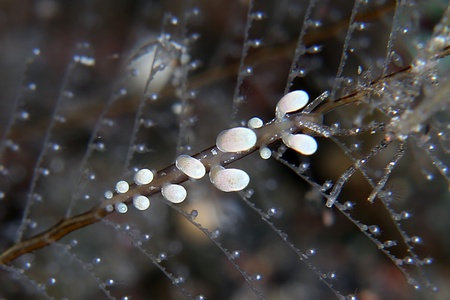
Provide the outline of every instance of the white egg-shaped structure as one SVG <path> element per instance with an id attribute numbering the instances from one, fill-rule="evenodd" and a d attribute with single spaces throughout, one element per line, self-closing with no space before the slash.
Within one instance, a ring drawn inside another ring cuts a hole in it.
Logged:
<path id="1" fill-rule="evenodd" d="M 276 109 L 276 116 L 278 119 L 284 117 L 288 113 L 296 111 L 304 107 L 308 103 L 309 99 L 309 95 L 305 91 L 301 90 L 297 90 L 289 93 L 285 95 L 281 98 L 277 104 Z"/>
<path id="2" fill-rule="evenodd" d="M 177 157 L 175 164 L 177 168 L 188 176 L 195 179 L 199 179 L 203 177 L 206 173 L 206 169 L 205 167 L 201 162 L 201 161 L 188 155 L 181 155 Z"/>
<path id="3" fill-rule="evenodd" d="M 116 203 L 115 206 L 115 210 L 119 213 L 123 214 L 127 212 L 128 210 L 128 208 L 126 204 L 124 203 Z"/>
<path id="4" fill-rule="evenodd" d="M 308 135 L 304 134 L 286 134 L 282 136 L 283 143 L 288 147 L 304 155 L 311 155 L 315 153 L 317 151 L 318 145 L 315 139 L 312 137 Z"/>
<path id="5" fill-rule="evenodd" d="M 254 117 L 250 119 L 247 124 L 249 128 L 256 129 L 262 127 L 264 124 L 263 120 L 261 118 L 257 117 Z"/>
<path id="6" fill-rule="evenodd" d="M 269 148 L 265 147 L 264 147 L 260 149 L 259 152 L 261 158 L 266 160 L 270 158 L 272 154 L 272 152 Z"/>
<path id="7" fill-rule="evenodd" d="M 129 185 L 127 181 L 121 180 L 116 183 L 115 189 L 117 193 L 126 193 L 129 189 Z"/>
<path id="8" fill-rule="evenodd" d="M 134 181 L 137 185 L 141 185 L 148 184 L 153 180 L 154 176 L 153 172 L 151 170 L 147 169 L 141 169 L 135 173 L 134 177 Z"/>
<path id="9" fill-rule="evenodd" d="M 141 195 L 135 195 L 133 198 L 133 204 L 136 209 L 140 210 L 144 210 L 148 209 L 150 205 L 150 201 L 148 197 Z"/>
<path id="10" fill-rule="evenodd" d="M 167 185 L 162 186 L 161 193 L 165 199 L 173 203 L 180 203 L 184 201 L 187 195 L 187 191 L 186 190 L 183 186 L 176 184 L 167 184 Z"/>
<path id="11" fill-rule="evenodd" d="M 218 136 L 216 140 L 216 145 L 219 150 L 223 152 L 239 152 L 246 151 L 254 147 L 257 141 L 257 137 L 255 133 L 252 129 L 244 127 L 237 127 L 228 129 L 221 132 Z"/>
<path id="12" fill-rule="evenodd" d="M 249 175 L 245 171 L 238 169 L 226 169 L 220 166 L 217 166 L 212 169 L 210 173 L 210 180 L 214 185 L 217 188 L 222 191 L 227 192 L 240 191 L 246 188 L 250 181 Z"/>

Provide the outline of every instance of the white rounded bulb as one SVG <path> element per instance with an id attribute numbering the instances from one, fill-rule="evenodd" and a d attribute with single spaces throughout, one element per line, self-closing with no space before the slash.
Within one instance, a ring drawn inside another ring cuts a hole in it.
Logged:
<path id="1" fill-rule="evenodd" d="M 251 129 L 243 127 L 237 127 L 222 131 L 218 136 L 216 140 L 216 145 L 219 150 L 223 152 L 239 152 L 248 150 L 255 146 L 257 139 L 255 132 Z"/>
<path id="2" fill-rule="evenodd" d="M 186 190 L 183 186 L 175 184 L 167 184 L 162 187 L 161 192 L 161 193 L 165 199 L 173 203 L 180 203 L 184 201 L 187 195 L 187 191 Z"/>
<path id="3" fill-rule="evenodd" d="M 137 185 L 141 185 L 148 184 L 153 180 L 154 176 L 152 171 L 148 169 L 142 169 L 135 173 L 134 177 L 134 181 Z"/>
<path id="4" fill-rule="evenodd" d="M 195 179 L 199 179 L 203 177 L 206 173 L 206 170 L 204 165 L 199 160 L 192 157 L 188 155 L 181 155 L 177 157 L 175 164 L 177 168 L 188 176 Z"/>
<path id="5" fill-rule="evenodd" d="M 140 210 L 144 210 L 148 209 L 150 205 L 150 201 L 148 197 L 140 195 L 137 195 L 133 197 L 133 204 L 136 209 Z"/>
<path id="6" fill-rule="evenodd" d="M 116 187 L 115 188 L 117 193 L 126 193 L 129 189 L 129 184 L 125 181 L 121 180 L 116 183 Z"/>
<path id="7" fill-rule="evenodd" d="M 288 147 L 304 155 L 310 155 L 314 154 L 317 150 L 318 146 L 316 140 L 312 137 L 308 135 L 304 134 L 286 134 L 282 136 L 283 143 Z"/>
<path id="8" fill-rule="evenodd" d="M 216 166 L 211 170 L 210 175 L 210 181 L 220 190 L 226 192 L 240 191 L 247 187 L 250 181 L 248 174 L 244 171 L 239 169 L 226 169 L 220 166 Z"/>
<path id="9" fill-rule="evenodd" d="M 309 99 L 309 95 L 305 91 L 301 90 L 297 90 L 289 93 L 285 95 L 281 98 L 277 104 L 276 109 L 276 116 L 278 120 L 283 117 L 288 113 L 293 112 L 299 110 L 304 107 L 308 103 Z"/>

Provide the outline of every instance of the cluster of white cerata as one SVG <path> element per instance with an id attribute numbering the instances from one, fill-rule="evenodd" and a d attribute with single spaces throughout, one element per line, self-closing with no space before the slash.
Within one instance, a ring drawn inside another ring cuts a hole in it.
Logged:
<path id="1" fill-rule="evenodd" d="M 216 150 L 226 153 L 238 153 L 250 150 L 256 146 L 258 139 L 255 129 L 256 130 L 264 125 L 262 119 L 255 117 L 248 121 L 248 127 L 236 127 L 222 131 L 217 137 L 216 142 Z M 244 170 L 233 168 L 226 168 L 220 165 L 216 165 L 211 167 L 209 174 L 210 182 L 219 190 L 225 192 L 230 192 L 241 191 L 247 187 L 250 181 L 249 175 Z M 308 104 L 309 96 L 305 91 L 299 90 L 288 93 L 280 99 L 276 107 L 275 115 L 276 117 L 275 122 L 282 122 L 287 114 L 300 110 Z M 316 152 L 317 148 L 317 143 L 313 137 L 305 134 L 294 134 L 289 132 L 281 133 L 283 143 L 288 147 L 304 155 L 310 155 Z M 202 179 L 206 174 L 206 168 L 201 160 L 185 154 L 178 156 L 175 162 L 176 168 L 192 179 Z M 161 194 L 167 200 L 173 203 L 181 203 L 187 198 L 187 190 L 182 185 L 176 184 L 168 183 L 161 186 Z M 134 174 L 134 183 L 137 185 L 143 185 L 150 184 L 155 176 L 150 169 L 141 169 Z M 150 202 L 149 198 L 143 195 L 133 195 L 133 206 L 139 210 L 145 210 L 150 206 Z M 121 194 L 129 192 L 129 185 L 126 181 L 122 180 L 116 183 L 115 189 L 117 193 Z M 265 146 L 261 146 L 259 151 L 260 155 L 263 159 L 267 159 L 271 157 L 271 150 Z M 128 210 L 126 203 L 115 203 L 114 209 L 120 213 L 124 213 Z M 112 197 L 112 193 L 109 194 L 108 198 Z"/>

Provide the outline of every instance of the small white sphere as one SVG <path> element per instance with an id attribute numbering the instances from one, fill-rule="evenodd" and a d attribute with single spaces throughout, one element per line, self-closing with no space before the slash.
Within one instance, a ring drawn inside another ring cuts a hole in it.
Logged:
<path id="1" fill-rule="evenodd" d="M 148 169 L 142 169 L 135 173 L 134 177 L 134 181 L 137 185 L 141 185 L 148 184 L 153 180 L 154 176 L 152 171 Z"/>
<path id="2" fill-rule="evenodd" d="M 226 169 L 220 166 L 216 166 L 211 170 L 210 175 L 210 181 L 220 190 L 226 192 L 240 191 L 247 187 L 250 181 L 248 174 L 244 171 L 239 169 Z"/>
<path id="3" fill-rule="evenodd" d="M 116 187 L 115 188 L 117 193 L 126 193 L 129 189 L 129 185 L 126 181 L 122 180 L 116 183 Z"/>
<path id="4" fill-rule="evenodd" d="M 116 203 L 115 206 L 115 210 L 120 213 L 126 213 L 128 209 L 127 205 L 123 203 Z"/>
<path id="5" fill-rule="evenodd" d="M 108 212 L 112 212 L 114 209 L 114 207 L 110 204 L 105 206 L 105 210 Z"/>
<path id="6" fill-rule="evenodd" d="M 248 127 L 254 129 L 256 129 L 262 127 L 264 123 L 263 123 L 262 119 L 261 119 L 258 117 L 255 117 L 251 118 L 248 122 Z"/>
<path id="7" fill-rule="evenodd" d="M 147 210 L 150 205 L 150 201 L 148 197 L 140 195 L 135 195 L 133 198 L 133 204 L 136 209 L 141 210 Z"/>
<path id="8" fill-rule="evenodd" d="M 301 90 L 297 90 L 289 93 L 285 95 L 281 98 L 277 104 L 276 109 L 276 116 L 278 119 L 284 117 L 286 113 L 293 112 L 298 110 L 304 107 L 308 103 L 309 97 L 309 96 L 305 91 Z"/>
<path id="9" fill-rule="evenodd" d="M 113 192 L 108 190 L 104 192 L 104 197 L 107 199 L 111 199 L 113 196 Z"/>
<path id="10" fill-rule="evenodd" d="M 290 148 L 304 155 L 310 155 L 314 154 L 317 150 L 318 146 L 316 140 L 312 137 L 308 135 L 304 134 L 286 134 L 282 136 L 283 143 Z"/>
<path id="11" fill-rule="evenodd" d="M 222 131 L 218 136 L 216 140 L 216 145 L 219 150 L 223 152 L 238 152 L 245 151 L 250 149 L 255 145 L 257 141 L 257 137 L 254 131 L 251 129 L 243 127 L 237 127 Z"/>
<path id="12" fill-rule="evenodd" d="M 184 201 L 187 195 L 187 191 L 186 190 L 183 186 L 175 184 L 167 184 L 162 187 L 161 192 L 161 193 L 165 199 L 173 203 L 180 203 Z"/>
<path id="13" fill-rule="evenodd" d="M 199 179 L 203 177 L 206 173 L 206 171 L 205 167 L 201 162 L 201 161 L 192 157 L 188 155 L 181 155 L 177 157 L 175 164 L 177 168 L 188 176 L 195 179 Z"/>
<path id="14" fill-rule="evenodd" d="M 272 154 L 272 152 L 269 148 L 265 147 L 264 147 L 259 150 L 259 151 L 261 158 L 266 160 L 270 158 Z"/>

